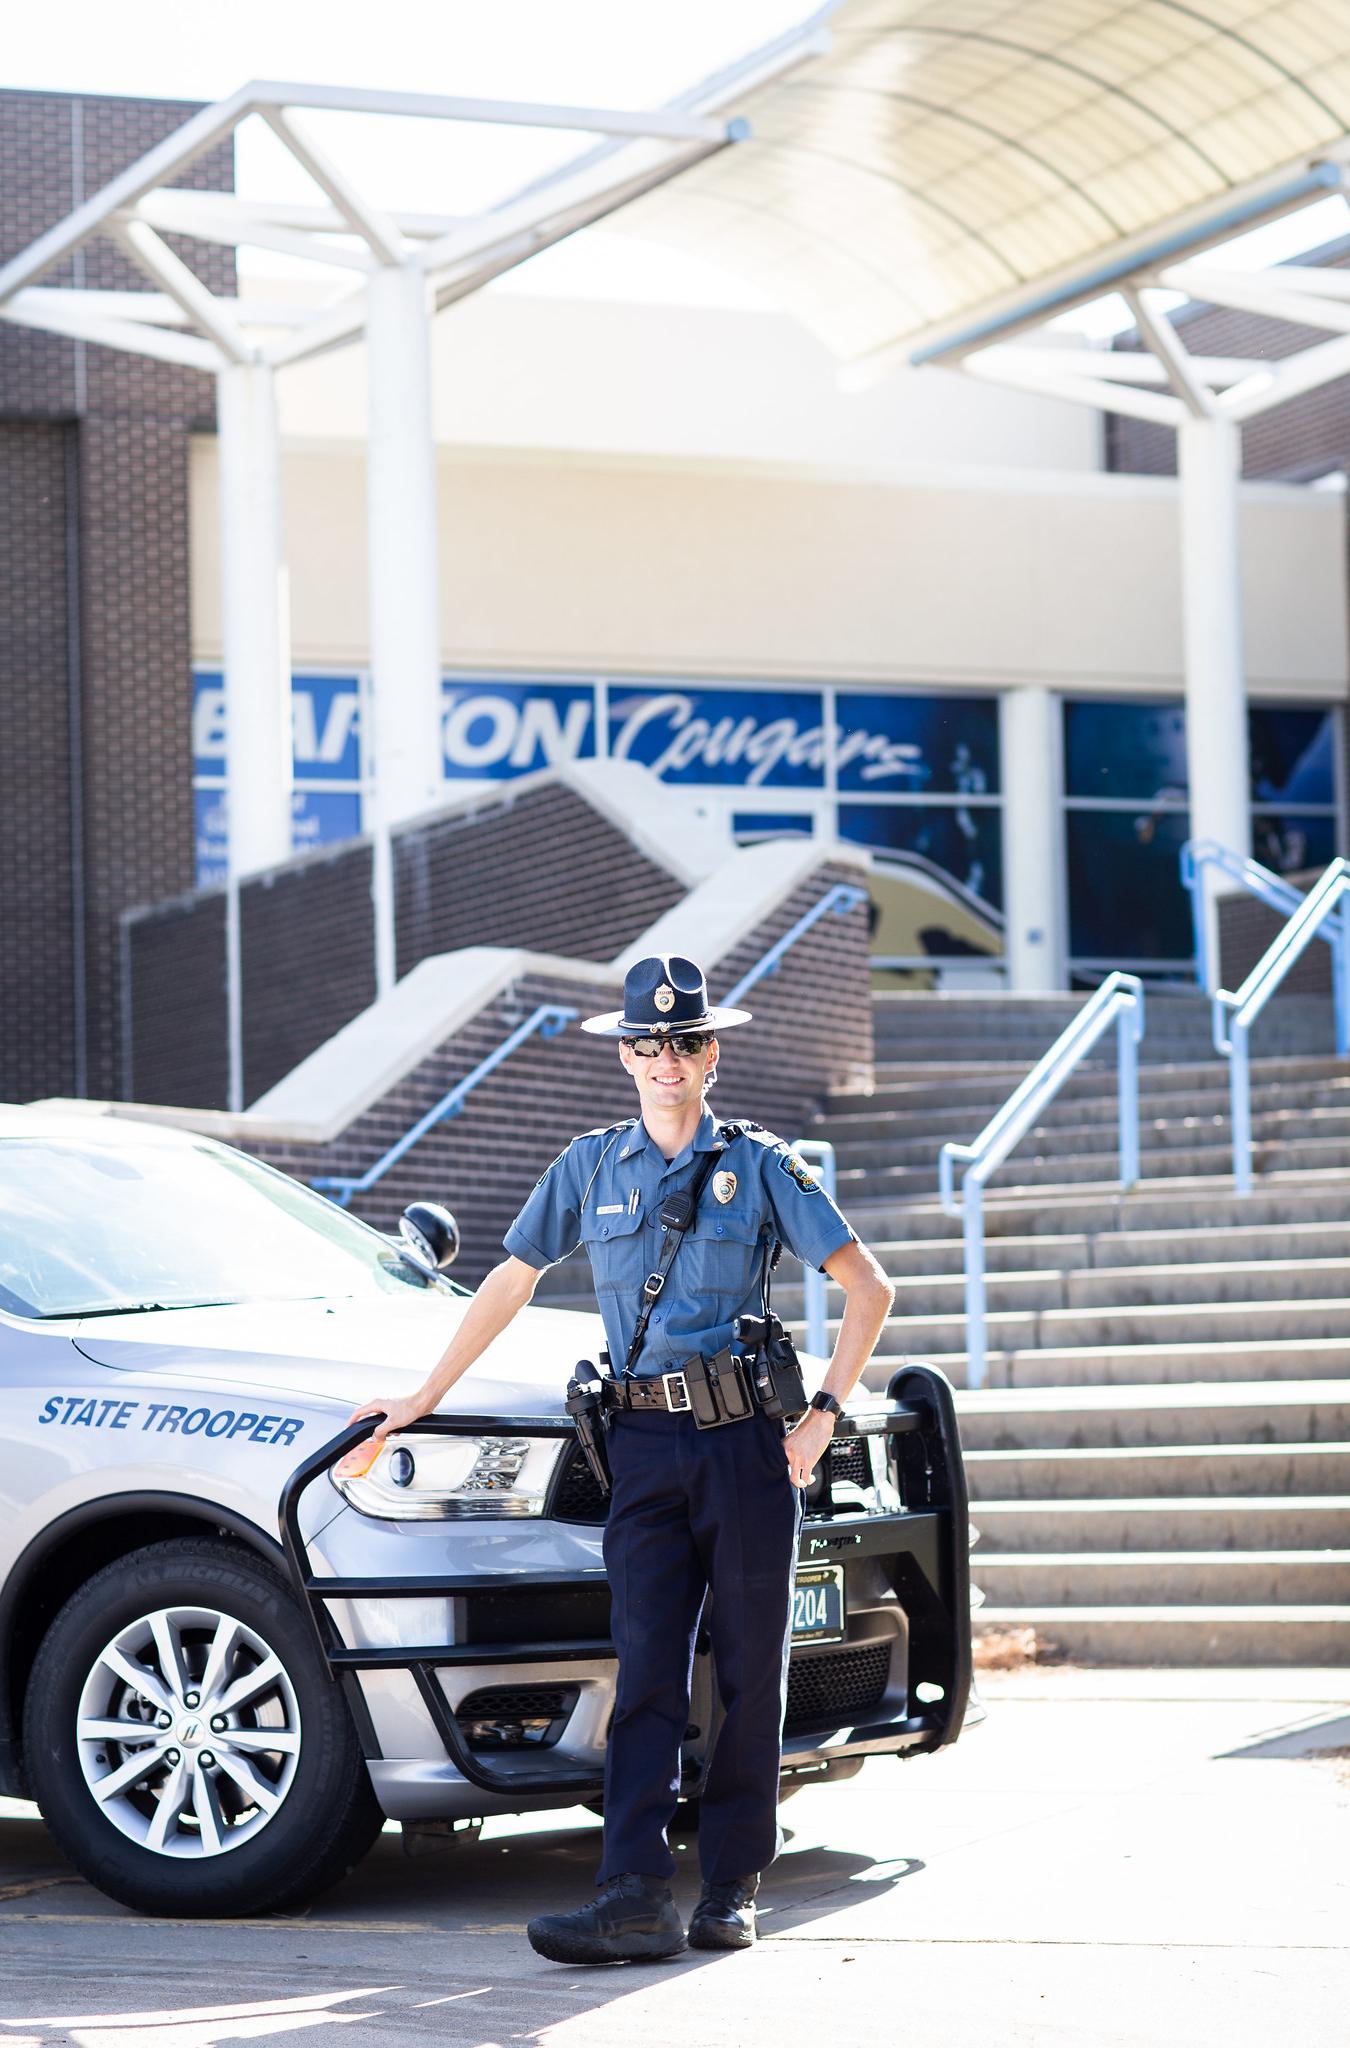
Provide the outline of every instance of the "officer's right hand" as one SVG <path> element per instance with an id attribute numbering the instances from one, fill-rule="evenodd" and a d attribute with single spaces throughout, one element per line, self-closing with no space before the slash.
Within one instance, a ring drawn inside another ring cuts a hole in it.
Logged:
<path id="1" fill-rule="evenodd" d="M 356 1446 L 339 1461 L 335 1471 L 339 1477 L 353 1477 L 363 1475 L 373 1464 L 385 1437 L 408 1427 L 429 1411 L 414 1398 L 409 1397 L 401 1400 L 372 1400 L 356 1408 L 348 1418 L 348 1425 L 371 1416 L 381 1417 L 370 1437 Z"/>

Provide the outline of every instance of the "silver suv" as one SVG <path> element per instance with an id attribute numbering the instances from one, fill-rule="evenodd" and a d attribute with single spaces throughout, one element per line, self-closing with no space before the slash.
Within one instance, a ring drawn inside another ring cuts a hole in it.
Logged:
<path id="1" fill-rule="evenodd" d="M 71 1862 L 111 1895 L 141 1910 L 216 1915 L 292 1907 L 353 1867 L 385 1819 L 443 1821 L 599 1801 L 615 1670 L 600 1538 L 605 1509 L 562 1403 L 571 1368 L 604 1341 L 598 1317 L 532 1307 L 519 1317 L 438 1414 L 389 1443 L 364 1476 L 340 1483 L 332 1465 L 365 1432 L 344 1417 L 375 1386 L 410 1393 L 443 1350 L 466 1299 L 416 1228 L 392 1240 L 255 1158 L 185 1130 L 67 1107 L 0 1107 L 0 1789 L 35 1799 Z M 784 1782 L 852 1774 L 869 1753 L 910 1755 L 956 1739 L 970 1680 L 966 1500 L 950 1392 L 939 1373 L 914 1366 L 898 1372 L 886 1400 L 859 1399 L 808 1495 L 796 1595 L 785 1734 Z M 720 1713 L 709 1657 L 700 1646 L 685 1753 L 684 1796 L 695 1802 Z"/>

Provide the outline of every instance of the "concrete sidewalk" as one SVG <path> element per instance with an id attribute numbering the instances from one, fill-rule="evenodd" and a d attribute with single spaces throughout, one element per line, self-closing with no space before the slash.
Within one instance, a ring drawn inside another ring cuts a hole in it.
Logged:
<path id="1" fill-rule="evenodd" d="M 1173 2048 L 1239 2048 L 1281 2036 L 1327 2048 L 1350 2037 L 1350 1671 L 1087 1671 L 1047 1668 L 984 1678 L 989 1719 L 946 1754 L 905 1765 L 878 1759 L 850 1784 L 803 1791 L 782 1809 L 789 1844 L 766 1884 L 762 1945 L 752 1953 L 603 1971 L 563 1970 L 535 1958 L 522 1934 L 531 1913 L 588 1893 L 599 1824 L 584 1811 L 489 1826 L 482 1836 L 413 1854 L 390 1832 L 355 1877 L 297 1919 L 232 1923 L 140 1921 L 69 1875 L 28 1807 L 0 1806 L 0 2048 L 197 2048 L 298 2032 L 353 2048 L 424 2042 L 561 2048 L 747 2048 L 763 2043 L 912 2042 L 934 2048 Z M 681 1852 L 680 1898 L 690 1905 L 697 1890 L 696 1837 Z"/>

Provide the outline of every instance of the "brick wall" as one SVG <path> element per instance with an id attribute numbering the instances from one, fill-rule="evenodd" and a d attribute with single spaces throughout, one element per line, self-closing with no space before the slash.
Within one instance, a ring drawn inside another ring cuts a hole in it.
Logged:
<path id="1" fill-rule="evenodd" d="M 567 786 L 556 783 L 493 799 L 469 811 L 460 810 L 398 835 L 394 846 L 399 977 L 428 956 L 476 944 L 511 945 L 607 963 L 685 893 L 679 881 L 632 845 L 625 835 Z"/>
<path id="2" fill-rule="evenodd" d="M 0 792 L 0 874 L 5 880 L 4 914 L 0 918 L 0 1099 L 27 1100 L 65 1084 L 74 1071 L 75 1008 L 73 860 L 70 755 L 71 695 L 67 663 L 66 497 L 72 459 L 71 430 L 59 424 L 0 421 Z"/>
<path id="3" fill-rule="evenodd" d="M 1220 963 L 1222 987 L 1235 991 L 1287 921 L 1284 915 L 1271 909 L 1244 890 L 1220 897 L 1218 905 Z M 1295 963 L 1281 985 L 1281 993 L 1331 994 L 1330 947 L 1316 939 Z M 1306 894 L 1319 877 L 1320 869 L 1284 876 L 1290 884 Z"/>
<path id="4" fill-rule="evenodd" d="M 369 841 L 355 841 L 293 861 L 245 884 L 240 890 L 240 934 L 244 1103 L 251 1104 L 375 999 L 373 906 L 371 896 L 372 851 Z"/>
<path id="5" fill-rule="evenodd" d="M 1245 424 L 1243 431 L 1243 470 L 1248 477 L 1299 480 L 1342 466 L 1350 472 L 1350 377 L 1341 377 Z M 1182 315 L 1178 330 L 1189 353 L 1204 356 L 1234 356 L 1260 361 L 1275 361 L 1311 344 L 1326 334 L 1230 309 L 1200 306 Z M 1176 436 L 1169 427 L 1108 414 L 1105 423 L 1107 469 L 1139 474 L 1170 475 L 1176 474 Z M 1350 268 L 1350 242 L 1342 242 L 1297 259 L 1334 268 Z M 1132 334 L 1116 345 L 1134 351 L 1141 345 Z"/>
<path id="6" fill-rule="evenodd" d="M 456 1214 L 464 1239 L 458 1274 L 473 1284 L 501 1255 L 502 1234 L 544 1167 L 576 1133 L 633 1114 L 635 1097 L 613 1041 L 589 1038 L 574 1027 L 554 1040 L 530 1039 L 471 1095 L 460 1117 L 435 1127 L 353 1208 L 381 1229 L 393 1229 L 404 1205 L 419 1197 L 445 1201 Z M 798 1134 L 828 1087 L 871 1067 L 871 1017 L 867 962 L 866 906 L 843 917 L 822 919 L 793 950 L 778 974 L 759 983 L 747 999 L 756 1023 L 725 1034 L 713 1105 L 720 1116 L 751 1116 L 790 1137 Z M 541 1002 L 562 1002 L 587 1014 L 615 1007 L 613 984 L 584 985 L 532 975 L 524 977 L 442 1045 L 331 1144 L 319 1147 L 253 1142 L 249 1148 L 302 1179 L 363 1171 Z M 716 999 L 837 879 L 854 879 L 857 871 L 825 866 L 811 877 L 724 962 L 710 965 L 710 982 Z"/>
<path id="7" fill-rule="evenodd" d="M 214 423 L 213 381 L 202 373 L 0 324 L 0 591 L 5 609 L 0 664 L 0 815 L 29 850 L 7 903 L 5 953 L 28 964 L 0 975 L 0 1088 L 20 1098 L 51 1092 L 117 1096 L 121 1081 L 119 938 L 123 910 L 184 892 L 194 876 L 190 743 L 187 435 Z M 193 104 L 0 91 L 0 259 L 12 256 L 192 115 Z M 96 240 L 42 280 L 46 285 L 153 289 L 112 244 Z M 172 246 L 213 289 L 233 291 L 232 252 L 175 239 Z M 227 142 L 176 175 L 177 185 L 209 190 L 233 189 L 233 150 Z M 60 517 L 54 515 L 55 440 L 42 458 L 30 438 L 44 427 L 61 442 L 64 468 Z M 78 775 L 83 801 L 70 804 L 72 772 Z M 30 821 L 43 817 L 40 851 Z"/>
<path id="8" fill-rule="evenodd" d="M 228 1101 L 228 1035 L 226 981 L 226 892 L 217 889 L 125 915 L 123 936 L 129 1030 L 124 1041 L 124 1099 L 207 1108 L 222 1108 Z"/>

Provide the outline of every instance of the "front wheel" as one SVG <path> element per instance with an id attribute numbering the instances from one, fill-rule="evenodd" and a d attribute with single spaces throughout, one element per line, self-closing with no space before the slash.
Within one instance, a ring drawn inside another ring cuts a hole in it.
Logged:
<path id="1" fill-rule="evenodd" d="M 367 1850 L 382 1821 L 349 1713 L 312 1644 L 304 1617 L 281 1574 L 256 1555 L 217 1540 L 187 1539 L 154 1544 L 120 1559 L 91 1578 L 60 1611 L 40 1647 L 28 1688 L 24 1722 L 26 1771 L 44 1817 L 64 1852 L 85 1877 L 119 1901 L 143 1911 L 195 1915 L 247 1914 L 294 1906 L 343 1876 Z"/>

